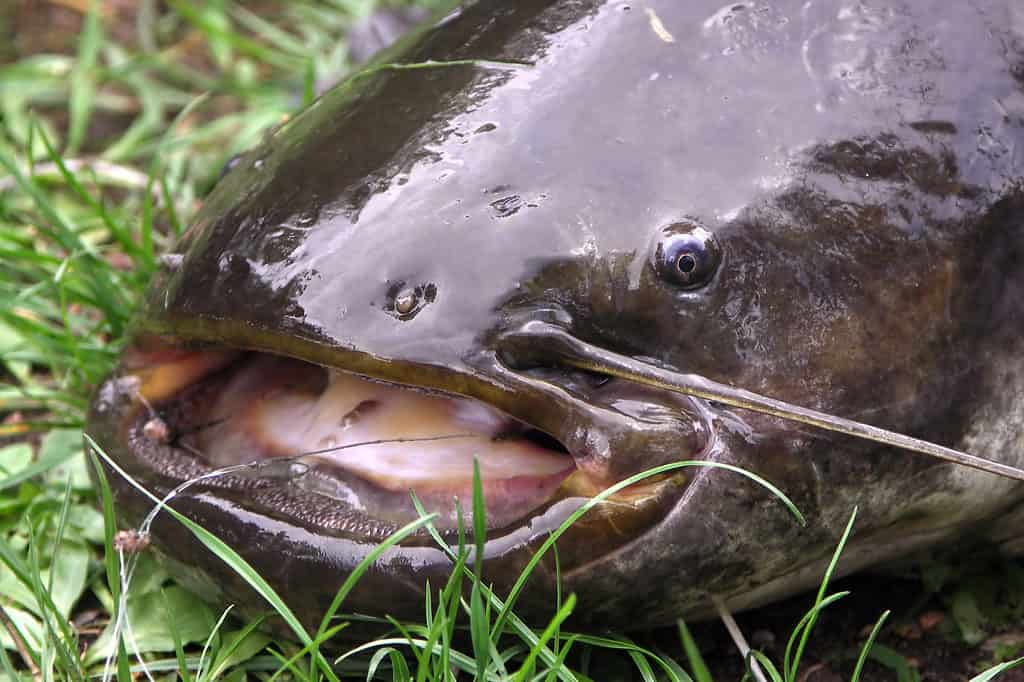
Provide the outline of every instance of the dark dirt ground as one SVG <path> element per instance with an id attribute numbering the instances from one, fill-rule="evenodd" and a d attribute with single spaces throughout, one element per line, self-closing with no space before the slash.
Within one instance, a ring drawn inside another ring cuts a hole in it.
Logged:
<path id="1" fill-rule="evenodd" d="M 830 592 L 850 590 L 851 594 L 822 613 L 811 636 L 800 679 L 809 682 L 836 682 L 850 679 L 859 653 L 875 622 L 885 609 L 893 611 L 876 642 L 899 655 L 886 665 L 871 659 L 862 674 L 862 680 L 921 680 L 925 682 L 948 682 L 967 680 L 997 662 L 1015 649 L 1013 642 L 1024 643 L 1024 630 L 1007 627 L 973 647 L 965 644 L 941 595 L 927 596 L 920 581 L 899 579 L 888 576 L 861 576 L 834 583 Z M 813 602 L 814 595 L 806 594 L 776 605 L 736 616 L 737 621 L 752 646 L 763 650 L 774 662 L 782 659 L 792 629 Z M 744 665 L 720 622 L 693 626 L 695 637 L 716 680 L 732 680 L 741 678 Z M 1018 669 L 1003 674 L 999 679 L 1009 682 L 1024 682 L 1024 670 Z M 902 676 L 896 666 L 902 662 L 907 669 Z"/>
<path id="2" fill-rule="evenodd" d="M 827 593 L 847 591 L 851 594 L 823 611 L 814 628 L 797 679 L 801 682 L 838 682 L 851 679 L 857 658 L 874 624 L 885 610 L 892 611 L 859 678 L 866 681 L 931 682 L 965 681 L 998 663 L 1024 654 L 1024 620 L 1020 619 L 1021 597 L 1014 585 L 1022 568 L 1019 563 L 991 557 L 983 550 L 962 553 L 967 570 L 935 592 L 930 592 L 916 567 L 910 571 L 918 574 L 903 578 L 890 574 L 870 574 L 834 581 Z M 777 604 L 734 616 L 751 647 L 763 651 L 779 668 L 792 630 L 813 603 L 815 594 L 807 593 Z M 744 663 L 721 621 L 690 624 L 690 628 L 714 680 L 740 680 L 744 674 Z M 666 630 L 637 637 L 637 641 L 651 649 L 669 652 L 678 660 L 679 638 L 675 630 Z M 591 672 L 608 665 L 608 679 L 631 679 L 627 661 L 601 661 Z M 930 558 L 923 571 L 928 574 L 938 566 L 955 574 L 961 570 L 949 556 Z M 1007 682 L 1024 682 L 1024 667 L 1005 672 L 996 679 Z M 965 638 L 978 642 L 973 646 L 966 643 Z M 619 665 L 622 671 L 610 672 Z"/>

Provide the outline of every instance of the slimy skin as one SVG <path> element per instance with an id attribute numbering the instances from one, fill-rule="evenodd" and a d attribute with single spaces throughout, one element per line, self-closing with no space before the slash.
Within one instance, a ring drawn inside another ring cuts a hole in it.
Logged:
<path id="1" fill-rule="evenodd" d="M 87 430 L 121 467 L 159 493 L 222 462 L 184 434 L 237 372 L 266 354 L 437 395 L 476 401 L 514 425 L 513 436 L 542 431 L 575 469 L 553 496 L 490 531 L 483 570 L 500 594 L 575 500 L 654 465 L 700 458 L 744 467 L 784 489 L 809 520 L 802 528 L 765 489 L 726 470 L 689 469 L 601 505 L 558 541 L 563 593 L 576 592 L 578 623 L 637 629 L 710 614 L 712 594 L 739 610 L 779 599 L 816 583 L 854 506 L 860 514 L 839 570 L 847 573 L 939 543 L 990 532 L 1008 547 L 1020 546 L 1020 534 L 1003 524 L 1024 497 L 1021 484 L 922 456 L 573 369 L 538 340 L 524 345 L 521 331 L 534 321 L 555 325 L 587 343 L 653 364 L 1024 467 L 1024 6 L 1012 0 L 973 3 L 909 0 L 879 10 L 849 0 L 757 3 L 482 0 L 414 33 L 276 131 L 219 183 L 151 290 L 123 365 L 97 392 Z M 366 487 L 351 505 L 321 486 L 298 485 L 288 477 L 234 476 L 193 486 L 173 504 L 239 550 L 308 623 L 316 623 L 346 575 L 390 526 L 365 508 Z M 441 585 L 451 564 L 443 553 L 422 536 L 385 553 L 345 603 L 348 611 L 419 615 L 425 583 Z M 261 608 L 258 598 L 181 527 L 166 518 L 154 525 L 154 543 L 211 597 Z M 555 590 L 553 560 L 548 556 L 528 582 L 516 612 L 539 621 L 550 616 Z M 151 505 L 113 475 L 120 515 L 135 523 Z M 143 435 L 147 401 L 182 437 L 162 443 Z M 679 260 L 678 243 L 696 236 L 696 261 Z M 317 394 L 323 382 L 275 388 Z"/>

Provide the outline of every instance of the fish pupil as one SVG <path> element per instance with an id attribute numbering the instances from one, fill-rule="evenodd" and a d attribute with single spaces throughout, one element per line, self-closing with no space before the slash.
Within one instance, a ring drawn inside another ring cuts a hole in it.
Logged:
<path id="1" fill-rule="evenodd" d="M 697 268 L 697 262 L 694 256 L 689 253 L 683 253 L 677 260 L 677 267 L 683 274 L 690 274 Z"/>

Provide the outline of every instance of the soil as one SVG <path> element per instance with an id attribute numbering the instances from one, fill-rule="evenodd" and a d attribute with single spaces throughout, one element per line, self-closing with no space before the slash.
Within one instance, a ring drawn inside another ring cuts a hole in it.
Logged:
<path id="1" fill-rule="evenodd" d="M 864 575 L 832 583 L 828 592 L 850 591 L 848 596 L 822 611 L 811 635 L 798 676 L 799 682 L 835 682 L 851 680 L 858 656 L 874 624 L 885 610 L 892 611 L 876 641 L 875 656 L 870 657 L 861 674 L 862 681 L 963 682 L 1000 662 L 1024 654 L 1024 623 L 998 625 L 976 646 L 967 645 L 947 605 L 951 591 L 959 588 L 955 584 L 939 593 L 927 594 L 920 579 L 903 579 L 885 575 Z M 734 617 L 751 646 L 764 652 L 779 667 L 792 631 L 814 601 L 814 594 L 807 594 Z M 714 680 L 741 680 L 745 664 L 722 622 L 691 624 L 690 629 Z M 668 652 L 679 651 L 679 638 L 676 632 L 665 630 L 641 639 L 642 644 Z M 1024 667 L 1000 674 L 999 682 L 1024 682 Z M 885 659 L 887 664 L 880 663 L 876 657 Z M 902 676 L 898 664 L 905 666 Z"/>

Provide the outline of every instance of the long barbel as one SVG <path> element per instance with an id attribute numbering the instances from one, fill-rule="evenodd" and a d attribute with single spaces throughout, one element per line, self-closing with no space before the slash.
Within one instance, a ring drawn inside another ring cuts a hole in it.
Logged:
<path id="1" fill-rule="evenodd" d="M 560 327 L 545 322 L 532 322 L 508 336 L 522 335 L 533 344 L 541 340 L 546 351 L 554 350 L 564 362 L 582 369 L 605 374 L 644 385 L 686 394 L 738 408 L 762 413 L 831 431 L 919 453 L 1015 480 L 1024 481 L 1024 470 L 958 450 L 852 420 L 792 404 L 745 390 L 725 385 L 694 374 L 671 371 L 621 355 L 578 339 Z"/>

